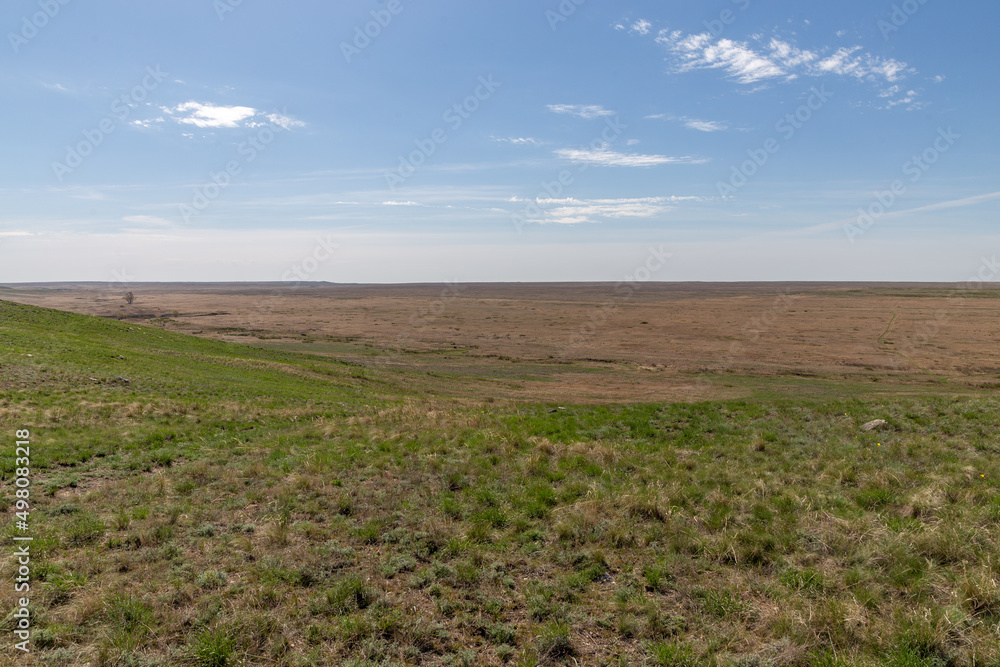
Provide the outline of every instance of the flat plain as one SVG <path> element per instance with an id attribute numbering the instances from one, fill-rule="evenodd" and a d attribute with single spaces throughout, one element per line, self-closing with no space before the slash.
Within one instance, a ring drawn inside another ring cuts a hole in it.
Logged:
<path id="1" fill-rule="evenodd" d="M 135 322 L 217 339 L 355 360 L 376 367 L 443 373 L 454 379 L 453 391 L 467 395 L 554 400 L 597 401 L 682 400 L 742 396 L 752 387 L 794 392 L 858 385 L 868 392 L 890 384 L 894 393 L 943 383 L 954 389 L 996 385 L 1000 379 L 1000 288 L 994 285 L 821 283 L 699 284 L 638 283 L 633 286 L 608 284 L 339 285 L 309 283 L 294 287 L 277 284 L 154 284 L 133 286 L 134 304 L 126 306 L 120 290 L 101 284 L 34 285 L 2 290 L 4 298 L 31 304 Z M 733 382 L 694 383 L 692 377 L 733 375 Z"/>
<path id="2" fill-rule="evenodd" d="M 875 284 L 635 284 L 349 286 L 310 283 L 292 287 L 266 284 L 137 284 L 127 305 L 120 287 L 97 284 L 0 285 L 0 422 L 11 448 L 0 460 L 9 538 L 14 536 L 14 431 L 31 430 L 32 654 L 23 657 L 5 649 L 0 664 L 93 665 L 793 665 L 1000 666 L 1000 344 L 1000 290 L 986 286 Z M 0 605 L 12 611 L 19 594 L 0 588 Z"/>

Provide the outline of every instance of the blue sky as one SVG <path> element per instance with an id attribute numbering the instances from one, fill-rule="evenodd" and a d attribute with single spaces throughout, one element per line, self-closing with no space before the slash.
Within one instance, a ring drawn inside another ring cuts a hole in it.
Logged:
<path id="1" fill-rule="evenodd" d="M 732 0 L 693 3 L 514 0 L 492 3 L 395 0 L 346 3 L 183 0 L 159 3 L 11 0 L 0 10 L 4 140 L 0 153 L 0 281 L 323 280 L 342 282 L 620 280 L 645 264 L 651 252 L 671 254 L 653 280 L 965 280 L 1000 249 L 997 216 L 1000 206 L 1000 134 L 996 130 L 999 5 L 995 2 L 926 0 L 805 3 Z"/>

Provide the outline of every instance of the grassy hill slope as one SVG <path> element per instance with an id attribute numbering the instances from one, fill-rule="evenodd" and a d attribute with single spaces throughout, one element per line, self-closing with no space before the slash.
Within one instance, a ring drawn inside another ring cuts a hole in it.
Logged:
<path id="1" fill-rule="evenodd" d="M 416 379 L 322 357 L 226 344 L 129 324 L 0 302 L 0 425 L 8 443 L 0 460 L 9 539 L 14 535 L 14 431 L 31 429 L 33 654 L 24 658 L 5 648 L 0 664 L 78 665 L 544 665 L 999 665 L 1000 577 L 1000 401 L 991 396 L 767 400 L 682 405 L 552 405 L 493 403 L 435 397 Z M 18 596 L 11 585 L 0 588 L 0 604 L 11 611 Z M 885 429 L 863 432 L 859 425 L 875 417 L 889 420 Z M 5 573 L 16 569 L 10 546 L 2 559 Z"/>

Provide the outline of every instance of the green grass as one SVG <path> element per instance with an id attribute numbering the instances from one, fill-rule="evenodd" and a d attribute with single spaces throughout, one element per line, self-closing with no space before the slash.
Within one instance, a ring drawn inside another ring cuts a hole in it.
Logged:
<path id="1" fill-rule="evenodd" d="M 753 399 L 685 404 L 544 405 L 427 394 L 403 374 L 342 363 L 332 356 L 230 345 L 145 327 L 0 302 L 0 421 L 11 448 L 0 460 L 4 507 L 14 516 L 13 432 L 31 428 L 34 652 L 38 664 L 151 665 L 704 665 L 997 665 L 1000 658 L 996 628 L 1000 620 L 1000 399 L 990 395 L 860 395 L 857 399 L 818 379 L 815 392 L 762 394 Z M 874 417 L 889 420 L 889 430 L 864 434 L 859 426 Z M 13 610 L 16 593 L 7 586 L 1 602 Z"/>

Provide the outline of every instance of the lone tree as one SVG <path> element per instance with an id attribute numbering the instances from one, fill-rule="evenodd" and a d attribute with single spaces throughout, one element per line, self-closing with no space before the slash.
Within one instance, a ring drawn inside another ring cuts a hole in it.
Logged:
<path id="1" fill-rule="evenodd" d="M 131 305 L 133 302 L 135 297 L 134 296 L 133 292 L 129 291 L 125 293 L 124 297 L 123 297 L 127 304 Z"/>

